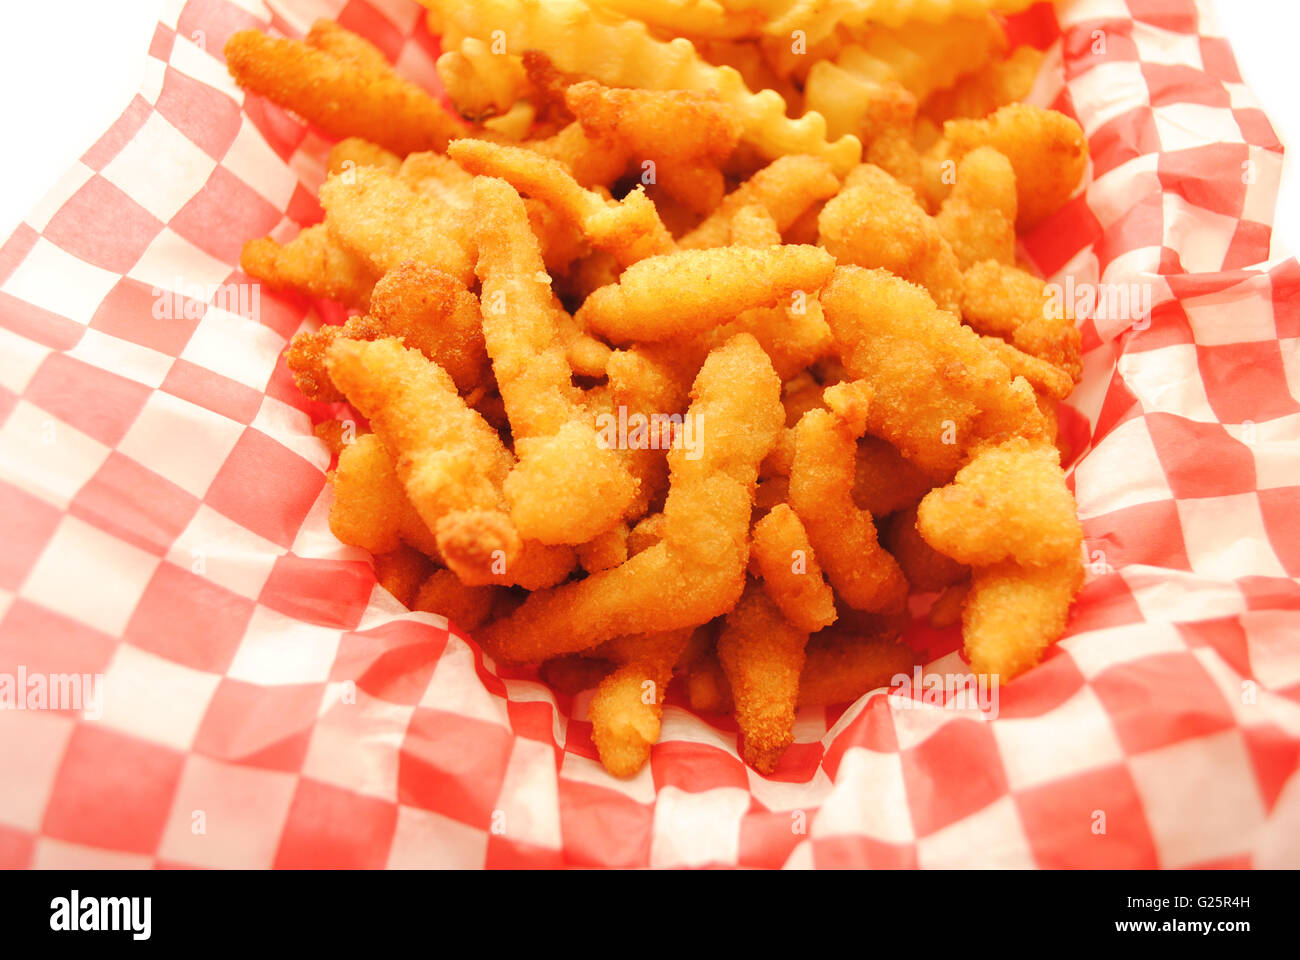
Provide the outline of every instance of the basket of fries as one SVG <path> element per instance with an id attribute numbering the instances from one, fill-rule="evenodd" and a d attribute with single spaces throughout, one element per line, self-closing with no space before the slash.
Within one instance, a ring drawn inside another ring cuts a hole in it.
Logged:
<path id="1" fill-rule="evenodd" d="M 273 2 L 262 18 L 234 4 L 188 0 L 159 23 L 141 96 L 0 252 L 0 311 L 8 349 L 0 478 L 10 540 L 0 676 L 84 676 L 91 703 L 1 711 L 0 772 L 27 785 L 0 800 L 0 863 L 229 866 L 1231 866 L 1298 864 L 1300 708 L 1297 340 L 1300 267 L 1268 257 L 1281 147 L 1195 0 L 852 0 L 557 0 Z"/>

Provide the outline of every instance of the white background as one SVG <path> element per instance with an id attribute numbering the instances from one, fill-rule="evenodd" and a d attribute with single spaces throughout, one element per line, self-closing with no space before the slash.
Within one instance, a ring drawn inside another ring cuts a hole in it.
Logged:
<path id="1" fill-rule="evenodd" d="M 9 0 L 0 19 L 0 127 L 6 138 L 0 153 L 0 243 L 70 165 L 108 128 L 128 103 L 142 80 L 142 68 L 162 0 Z M 1287 160 L 1273 246 L 1274 257 L 1300 251 L 1300 176 L 1295 169 L 1300 153 L 1300 98 L 1296 97 L 1297 57 L 1294 40 L 1300 30 L 1300 3 L 1295 0 L 1206 0 L 1234 49 L 1244 77 L 1262 103 L 1283 142 L 1298 152 Z"/>

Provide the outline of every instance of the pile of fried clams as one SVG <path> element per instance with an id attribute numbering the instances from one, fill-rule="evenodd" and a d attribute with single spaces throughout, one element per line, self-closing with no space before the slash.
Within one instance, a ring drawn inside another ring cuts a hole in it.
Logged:
<path id="1" fill-rule="evenodd" d="M 522 135 L 475 115 L 473 123 L 396 74 L 375 46 L 325 20 L 300 41 L 241 31 L 225 47 L 233 77 L 337 138 L 319 196 L 325 219 L 284 242 L 262 237 L 245 245 L 242 269 L 273 287 L 342 303 L 350 318 L 295 335 L 285 357 L 303 394 L 334 414 L 316 427 L 336 455 L 330 525 L 338 540 L 373 553 L 378 580 L 408 608 L 445 615 L 498 663 L 541 664 L 541 677 L 566 694 L 596 687 L 588 710 L 601 763 L 619 777 L 640 771 L 658 737 L 664 695 L 676 675 L 692 709 L 733 713 L 746 762 L 770 774 L 792 741 L 797 707 L 848 702 L 913 666 L 916 656 L 899 639 L 915 612 L 940 628 L 958 623 L 972 670 L 1013 679 L 1061 635 L 1083 576 L 1080 526 L 1057 446 L 1056 408 L 1080 378 L 1080 338 L 1070 314 L 1050 308 L 1043 281 L 1016 262 L 1016 238 L 1064 205 L 1083 178 L 1088 153 L 1080 127 L 1062 114 L 1020 104 L 1039 63 L 1032 50 L 1006 53 L 990 16 L 965 27 L 989 37 L 983 57 L 938 90 L 924 69 L 874 82 L 861 103 L 823 107 L 863 142 L 865 161 L 840 176 L 825 159 L 799 153 L 768 158 L 746 144 L 736 111 L 709 93 L 617 88 L 556 70 L 541 50 L 521 55 L 531 125 Z M 779 79 L 799 94 L 814 64 L 797 64 Z"/>

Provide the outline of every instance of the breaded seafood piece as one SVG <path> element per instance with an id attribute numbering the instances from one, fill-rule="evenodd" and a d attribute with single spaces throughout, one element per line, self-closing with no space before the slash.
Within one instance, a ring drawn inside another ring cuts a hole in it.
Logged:
<path id="1" fill-rule="evenodd" d="M 673 667 L 692 633 L 690 627 L 656 633 L 637 638 L 637 652 L 602 680 L 590 704 L 589 713 L 592 724 L 592 738 L 604 767 L 614 776 L 627 777 L 637 773 L 649 758 L 651 748 L 659 737 L 662 703 L 672 676 Z"/>
<path id="2" fill-rule="evenodd" d="M 927 289 L 939 307 L 959 315 L 961 304 L 961 274 L 956 257 L 937 224 L 918 203 L 913 192 L 879 167 L 864 163 L 849 174 L 842 192 L 826 203 L 818 219 L 820 242 L 842 264 L 852 264 L 867 268 L 881 268 Z"/>
<path id="3" fill-rule="evenodd" d="M 369 342 L 339 339 L 330 348 L 325 360 L 329 375 L 351 403 L 369 419 L 376 434 L 393 455 L 398 477 L 425 525 L 438 534 L 438 522 L 453 511 L 484 511 L 503 514 L 505 503 L 501 487 L 514 461 L 496 432 L 462 400 L 447 373 L 393 337 Z M 502 525 L 494 529 L 497 539 L 483 547 L 489 554 L 499 550 L 508 564 L 518 556 L 521 540 L 513 528 Z"/>
<path id="4" fill-rule="evenodd" d="M 1084 575 L 1081 552 L 1076 550 L 1064 557 L 1042 566 L 1024 566 L 1010 560 L 974 570 L 962 617 L 962 631 L 965 650 L 973 670 L 978 673 L 997 674 L 1004 683 L 1038 662 L 1044 650 L 1062 636 L 1067 624 L 1070 605 L 1083 583 Z"/>
<path id="5" fill-rule="evenodd" d="M 860 439 L 857 450 L 852 495 L 856 504 L 876 517 L 882 517 L 915 504 L 936 485 L 936 479 L 906 459 L 887 441 L 868 435 Z"/>
<path id="6" fill-rule="evenodd" d="M 594 291 L 575 316 L 587 328 L 615 342 L 656 341 L 702 333 L 744 311 L 777 304 L 797 290 L 810 295 L 823 285 L 834 268 L 834 259 L 825 251 L 813 246 L 789 245 L 765 248 L 729 247 L 705 250 L 686 250 L 645 259 L 626 269 L 617 283 Z"/>
<path id="7" fill-rule="evenodd" d="M 871 690 L 889 685 L 897 674 L 910 674 L 919 657 L 910 648 L 898 641 L 896 634 L 866 635 L 840 629 L 837 625 L 811 637 L 805 651 L 805 661 L 799 684 L 798 707 L 803 707 L 850 703 Z"/>
<path id="8" fill-rule="evenodd" d="M 582 187 L 561 163 L 527 149 L 476 139 L 463 139 L 452 142 L 447 154 L 468 172 L 485 177 L 502 179 L 523 195 L 542 201 L 564 220 L 580 231 L 592 246 L 612 254 L 620 265 L 626 266 L 644 258 L 674 250 L 677 246 L 660 219 L 653 203 L 640 185 L 618 202 Z"/>
<path id="9" fill-rule="evenodd" d="M 960 269 L 964 271 L 980 261 L 994 260 L 1007 265 L 1015 264 L 1017 201 L 1015 174 L 1009 160 L 991 147 L 979 147 L 967 154 L 958 165 L 955 185 L 935 218 L 936 225 L 956 256 Z"/>
<path id="10" fill-rule="evenodd" d="M 751 567 L 760 579 L 762 588 L 791 624 L 806 633 L 812 633 L 834 622 L 837 617 L 832 590 L 825 579 L 803 524 L 787 503 L 779 503 L 754 525 L 751 536 Z"/>
<path id="11" fill-rule="evenodd" d="M 777 159 L 761 169 L 726 196 L 714 211 L 693 230 L 681 238 L 678 245 L 682 250 L 721 247 L 728 243 L 731 232 L 731 221 L 738 211 L 747 206 L 756 204 L 766 209 L 783 234 L 814 205 L 835 195 L 840 190 L 840 181 L 826 161 L 808 155 L 791 155 Z"/>
<path id="12" fill-rule="evenodd" d="M 1065 304 L 1054 305 L 1044 281 L 1019 268 L 988 260 L 976 264 L 964 273 L 962 313 L 967 323 L 981 333 L 1000 337 L 1022 351 L 1060 368 L 1077 384 L 1082 375 L 1081 334 Z"/>
<path id="13" fill-rule="evenodd" d="M 374 556 L 374 569 L 377 582 L 396 598 L 403 606 L 411 607 L 420 585 L 428 575 L 432 565 L 430 560 L 425 554 L 405 544 L 400 544 L 396 550 Z"/>
<path id="14" fill-rule="evenodd" d="M 390 455 L 377 435 L 370 433 L 358 436 L 339 450 L 337 467 L 331 476 L 334 493 L 329 519 L 331 531 L 341 542 L 379 555 L 394 552 L 404 542 L 433 558 L 440 555 L 434 535 L 412 505 L 398 477 Z"/>
<path id="15" fill-rule="evenodd" d="M 951 484 L 934 490 L 922 500 L 918 510 L 917 529 L 931 547 L 965 565 L 986 566 L 1009 558 L 1025 565 L 1043 565 L 1060 560 L 1077 550 L 1082 537 L 1076 502 L 1068 488 L 1057 450 L 1049 443 L 1015 438 L 981 451 L 959 471 Z"/>
<path id="16" fill-rule="evenodd" d="M 510 421 L 518 463 L 504 481 L 504 493 L 520 536 L 550 544 L 581 544 L 611 529 L 621 520 L 639 489 L 619 451 L 603 443 L 580 390 L 574 386 L 558 317 L 565 312 L 552 293 L 536 238 L 530 230 L 522 199 L 506 182 L 481 176 L 475 184 L 476 235 L 483 303 L 482 327 L 498 386 Z"/>
<path id="17" fill-rule="evenodd" d="M 1008 368 L 980 343 L 979 336 L 949 313 L 938 309 L 924 290 L 883 271 L 840 266 L 822 292 L 820 299 L 844 364 L 852 377 L 864 379 L 874 392 L 867 413 L 867 430 L 893 444 L 902 455 L 933 476 L 950 476 L 965 459 L 967 449 L 991 437 L 1019 432 L 1032 437 L 1042 436 L 1046 428 L 1028 383 L 1016 388 Z"/>
<path id="18" fill-rule="evenodd" d="M 743 333 L 711 353 L 695 382 L 689 413 L 704 431 L 696 460 L 681 446 L 668 451 L 671 484 L 665 506 L 661 540 L 629 558 L 623 565 L 553 589 L 533 593 L 513 614 L 482 629 L 479 638 L 496 659 L 512 662 L 537 662 L 557 655 L 586 649 L 620 634 L 697 626 L 730 609 L 743 589 L 748 553 L 749 523 L 759 464 L 773 444 L 783 419 L 779 380 L 755 339 Z"/>
<path id="19" fill-rule="evenodd" d="M 412 260 L 403 262 L 383 276 L 376 285 L 372 297 L 370 315 L 388 335 L 402 338 L 407 347 L 416 349 L 445 370 L 462 393 L 467 393 L 484 381 L 489 371 L 478 298 L 458 279 L 424 263 Z"/>
<path id="20" fill-rule="evenodd" d="M 977 147 L 990 146 L 1007 157 L 1015 171 L 1018 203 L 1017 228 L 1022 231 L 1033 228 L 1065 205 L 1081 183 L 1088 163 L 1089 152 L 1086 138 L 1078 123 L 1060 112 L 1023 104 L 1010 104 L 983 119 L 956 119 L 943 124 L 948 157 L 958 161 Z"/>
<path id="21" fill-rule="evenodd" d="M 1039 397 L 1039 407 L 1047 417 L 1048 411 L 1044 410 L 1043 400 L 1044 396 L 1054 402 L 1066 399 L 1074 389 L 1075 380 L 1066 370 L 1047 361 L 1026 353 L 999 337 L 991 336 L 980 336 L 981 343 L 1003 362 L 1015 377 L 1023 377 Z M 1052 429 L 1048 435 L 1055 435 L 1054 423 Z M 1048 419 L 1053 422 L 1054 413 Z"/>
<path id="22" fill-rule="evenodd" d="M 794 716 L 808 633 L 789 623 L 771 598 L 751 580 L 736 606 L 726 617 L 717 641 L 717 656 L 727 677 L 733 700 L 733 711 L 743 738 L 742 751 L 745 761 L 761 773 L 772 773 L 793 739 Z"/>
<path id="23" fill-rule="evenodd" d="M 314 401 L 330 403 L 343 400 L 342 393 L 335 387 L 326 370 L 325 357 L 331 345 L 338 339 L 373 340 L 385 335 L 383 328 L 368 315 L 351 316 L 344 324 L 324 324 L 315 331 L 303 331 L 294 336 L 284 353 L 287 367 L 294 376 L 295 384 L 305 397 Z"/>
<path id="24" fill-rule="evenodd" d="M 379 273 L 364 259 L 355 255 L 331 236 L 325 224 L 317 224 L 304 229 L 291 240 L 282 245 L 268 237 L 249 240 L 244 244 L 240 258 L 241 270 L 275 289 L 291 289 L 309 296 L 335 300 L 347 307 L 365 308 Z"/>
<path id="25" fill-rule="evenodd" d="M 351 176 L 336 175 L 328 178 L 320 189 L 320 200 L 326 212 L 326 224 L 332 236 L 354 253 L 364 258 L 377 273 L 386 273 L 408 260 L 416 260 L 434 267 L 466 284 L 473 283 L 473 265 L 460 238 L 464 231 L 464 211 L 446 204 L 416 189 L 399 177 L 376 167 L 362 166 L 351 172 Z"/>
<path id="26" fill-rule="evenodd" d="M 333 145 L 328 154 L 326 164 L 327 175 L 340 174 L 360 166 L 375 166 L 394 173 L 398 172 L 401 168 L 403 160 L 400 156 L 360 137 L 348 137 Z"/>
<path id="27" fill-rule="evenodd" d="M 922 537 L 916 526 L 917 507 L 914 505 L 890 518 L 883 535 L 884 544 L 899 564 L 912 589 L 920 592 L 939 591 L 968 577 L 968 567 L 937 551 Z"/>
<path id="28" fill-rule="evenodd" d="M 653 163 L 654 182 L 669 196 L 700 215 L 711 211 L 722 199 L 726 186 L 720 169 L 738 142 L 743 128 L 733 109 L 713 95 L 686 91 L 666 91 L 606 87 L 589 80 L 569 86 L 565 94 L 568 107 L 591 138 L 620 142 L 626 153 L 640 164 Z"/>
<path id="29" fill-rule="evenodd" d="M 418 590 L 410 606 L 414 610 L 442 615 L 452 624 L 465 631 L 474 631 L 491 615 L 493 604 L 500 588 L 491 586 L 467 586 L 449 569 L 441 569 L 433 572 L 418 586 Z"/>
<path id="30" fill-rule="evenodd" d="M 317 20 L 305 41 L 273 38 L 253 29 L 234 33 L 223 48 L 229 73 L 242 88 L 271 99 L 336 137 L 358 136 L 402 155 L 419 150 L 444 150 L 449 140 L 465 131 L 465 124 L 422 89 L 398 76 L 378 49 L 328 20 Z"/>
<path id="31" fill-rule="evenodd" d="M 872 517 L 852 501 L 857 432 L 854 427 L 824 409 L 806 412 L 795 428 L 796 446 L 790 476 L 789 503 L 802 522 L 820 564 L 836 593 L 853 609 L 874 612 L 891 612 L 903 609 L 909 586 L 893 557 L 880 546 Z"/>

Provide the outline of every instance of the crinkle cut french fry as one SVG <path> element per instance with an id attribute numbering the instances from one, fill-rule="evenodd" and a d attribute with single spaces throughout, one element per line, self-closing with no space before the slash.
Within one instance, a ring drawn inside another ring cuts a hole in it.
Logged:
<path id="1" fill-rule="evenodd" d="M 711 353 L 695 383 L 689 416 L 695 416 L 702 432 L 696 460 L 682 447 L 668 451 L 671 483 L 664 511 L 663 540 L 634 555 L 620 566 L 550 590 L 535 592 L 512 616 L 489 625 L 479 635 L 485 647 L 500 661 L 531 662 L 585 649 L 621 633 L 699 625 L 728 610 L 742 591 L 748 554 L 748 527 L 759 464 L 770 448 L 783 419 L 778 378 L 754 338 L 742 334 Z"/>
<path id="2" fill-rule="evenodd" d="M 353 252 L 364 257 L 377 272 L 384 273 L 411 259 L 428 264 L 468 284 L 474 280 L 472 263 L 457 235 L 456 220 L 463 216 L 462 212 L 418 191 L 401 179 L 379 168 L 363 166 L 351 172 L 351 176 L 331 176 L 320 188 L 320 200 L 326 211 L 326 223 L 332 235 Z"/>
<path id="3" fill-rule="evenodd" d="M 823 576 L 822 570 L 802 523 L 788 504 L 782 503 L 775 506 L 752 527 L 751 562 L 761 580 L 762 588 L 791 624 L 806 633 L 814 632 L 834 622 L 836 615 L 832 591 Z"/>
<path id="4" fill-rule="evenodd" d="M 945 311 L 939 310 L 924 290 L 883 271 L 840 266 L 821 293 L 821 302 L 849 375 L 866 380 L 874 392 L 867 414 L 867 430 L 893 444 L 905 457 L 935 476 L 951 475 L 963 461 L 967 450 L 996 431 L 1019 430 L 1029 436 L 1039 436 L 1046 428 L 1027 383 L 1027 397 L 1013 387 L 1010 370 L 980 343 L 978 335 Z"/>
<path id="5" fill-rule="evenodd" d="M 805 414 L 796 427 L 796 448 L 790 475 L 790 504 L 807 530 L 808 538 L 829 581 L 843 600 L 854 609 L 875 612 L 900 611 L 906 601 L 907 583 L 895 560 L 879 544 L 872 517 L 853 502 L 851 494 L 855 465 L 856 437 L 851 429 L 828 411 L 814 410 Z"/>
<path id="6" fill-rule="evenodd" d="M 769 596 L 751 580 L 734 609 L 726 617 L 717 642 L 717 655 L 729 682 L 733 700 L 733 711 L 743 737 L 744 759 L 761 773 L 772 773 L 793 738 L 794 715 L 808 633 L 789 623 Z"/>
<path id="7" fill-rule="evenodd" d="M 809 246 L 788 245 L 761 249 L 738 247 L 675 252 L 642 260 L 625 270 L 617 284 L 594 291 L 575 315 L 581 324 L 613 341 L 661 341 L 674 337 L 701 333 L 741 312 L 778 303 L 797 290 L 810 295 L 824 284 L 834 267 L 834 259 L 822 249 Z"/>
<path id="8" fill-rule="evenodd" d="M 672 668 L 691 635 L 691 628 L 652 633 L 638 639 L 639 651 L 602 680 L 589 706 L 593 740 L 603 765 L 612 775 L 626 777 L 636 774 L 649 758 L 651 747 L 658 741 L 663 699 L 672 676 Z"/>
<path id="9" fill-rule="evenodd" d="M 550 289 L 535 236 L 531 232 L 522 199 L 506 182 L 481 177 L 475 185 L 479 277 L 482 281 L 483 329 L 499 388 L 510 419 L 518 463 L 503 483 L 513 522 L 522 536 L 549 544 L 581 544 L 617 525 L 636 495 L 637 486 L 617 448 L 602 443 L 581 393 L 574 385 L 557 317 L 563 310 Z"/>
<path id="10" fill-rule="evenodd" d="M 835 195 L 840 190 L 840 182 L 827 162 L 810 156 L 792 155 L 777 159 L 760 170 L 725 197 L 714 212 L 692 231 L 681 238 L 678 245 L 681 249 L 700 249 L 724 246 L 729 241 L 732 219 L 741 208 L 756 204 L 765 208 L 783 233 L 814 205 Z"/>
<path id="11" fill-rule="evenodd" d="M 463 123 L 423 90 L 398 76 L 375 49 L 372 56 L 361 52 L 369 44 L 352 34 L 349 41 L 339 35 L 347 32 L 333 27 L 334 46 L 323 49 L 298 41 L 271 37 L 254 30 L 236 31 L 226 43 L 224 51 L 229 72 L 241 87 L 271 99 L 336 137 L 358 136 L 403 155 L 414 151 L 446 148 L 448 141 L 465 129 Z M 339 45 L 347 46 L 348 57 L 337 56 Z"/>
<path id="12" fill-rule="evenodd" d="M 268 237 L 249 240 L 244 244 L 240 258 L 240 268 L 250 276 L 276 288 L 289 288 L 311 296 L 336 300 L 345 306 L 365 308 L 378 275 L 375 269 L 364 259 L 355 255 L 331 236 L 323 223 L 305 228 L 286 244 L 281 245 Z"/>

